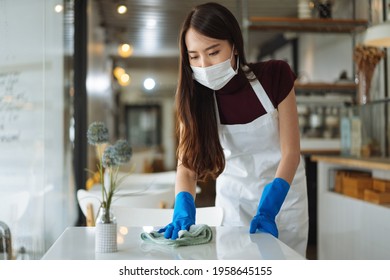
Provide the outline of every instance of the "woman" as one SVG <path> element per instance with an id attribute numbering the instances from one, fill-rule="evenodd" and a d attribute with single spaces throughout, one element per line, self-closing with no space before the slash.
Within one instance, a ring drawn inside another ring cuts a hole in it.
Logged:
<path id="1" fill-rule="evenodd" d="M 176 97 L 179 143 L 177 153 L 178 159 L 176 183 L 175 187 L 176 193 L 173 222 L 160 230 L 166 238 L 177 239 L 179 229 L 189 230 L 190 225 L 195 224 L 195 193 L 197 181 L 216 177 L 216 205 L 224 209 L 223 225 L 248 226 L 250 234 L 262 231 L 272 234 L 300 253 L 305 256 L 308 232 L 308 217 L 305 170 L 300 154 L 300 145 L 298 121 L 295 94 L 293 86 L 295 77 L 287 63 L 280 61 L 272 61 L 248 64 L 245 57 L 242 34 L 238 22 L 229 10 L 217 3 L 207 3 L 195 7 L 189 14 L 183 24 L 180 36 L 180 73 Z"/>

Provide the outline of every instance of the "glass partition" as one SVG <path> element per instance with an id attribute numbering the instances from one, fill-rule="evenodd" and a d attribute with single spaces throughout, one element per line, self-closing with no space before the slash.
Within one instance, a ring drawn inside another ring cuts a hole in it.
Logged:
<path id="1" fill-rule="evenodd" d="M 66 102 L 64 87 L 64 7 L 63 1 L 49 0 L 0 0 L 0 152 L 1 156 L 0 167 L 0 219 L 10 228 L 12 240 L 12 258 L 39 259 L 48 248 L 63 231 L 66 226 L 74 222 L 76 210 L 71 172 L 68 126 L 69 106 Z"/>

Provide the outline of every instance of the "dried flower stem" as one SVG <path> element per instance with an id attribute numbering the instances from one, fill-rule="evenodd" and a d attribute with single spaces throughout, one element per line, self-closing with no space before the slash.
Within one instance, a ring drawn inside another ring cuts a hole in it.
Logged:
<path id="1" fill-rule="evenodd" d="M 110 209 L 113 198 L 117 188 L 122 180 L 118 178 L 119 166 L 131 160 L 132 152 L 132 148 L 126 140 L 119 140 L 112 146 L 106 146 L 108 142 L 109 136 L 107 127 L 101 122 L 93 122 L 89 127 L 87 133 L 88 143 L 96 147 L 97 155 L 99 160 L 97 167 L 100 177 L 102 193 L 101 210 L 102 208 L 106 209 L 104 218 L 106 222 L 110 222 Z M 107 172 L 108 178 L 104 177 Z"/>

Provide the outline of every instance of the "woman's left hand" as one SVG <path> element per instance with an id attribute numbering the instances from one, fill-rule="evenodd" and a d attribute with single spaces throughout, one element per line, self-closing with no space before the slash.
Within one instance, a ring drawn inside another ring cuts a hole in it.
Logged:
<path id="1" fill-rule="evenodd" d="M 257 230 L 270 233 L 277 238 L 278 236 L 278 230 L 275 222 L 275 218 L 279 211 L 286 197 L 290 187 L 290 184 L 282 178 L 275 178 L 273 181 L 265 186 L 260 200 L 256 216 L 252 220 L 250 226 L 250 233 L 255 233 Z"/>

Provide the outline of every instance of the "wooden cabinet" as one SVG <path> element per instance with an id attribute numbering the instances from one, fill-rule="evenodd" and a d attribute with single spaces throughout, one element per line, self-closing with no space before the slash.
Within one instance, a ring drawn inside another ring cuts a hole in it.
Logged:
<path id="1" fill-rule="evenodd" d="M 370 173 L 372 177 L 381 180 L 390 180 L 390 159 L 364 159 L 333 156 L 313 156 L 312 160 L 317 161 L 317 177 L 318 187 L 317 196 L 318 200 L 317 241 L 317 251 L 318 259 L 343 259 L 347 260 L 366 259 L 390 259 L 390 244 L 389 240 L 390 222 L 390 205 L 380 205 L 363 200 L 338 193 L 334 191 L 335 181 L 335 175 L 338 170 L 350 170 Z"/>

